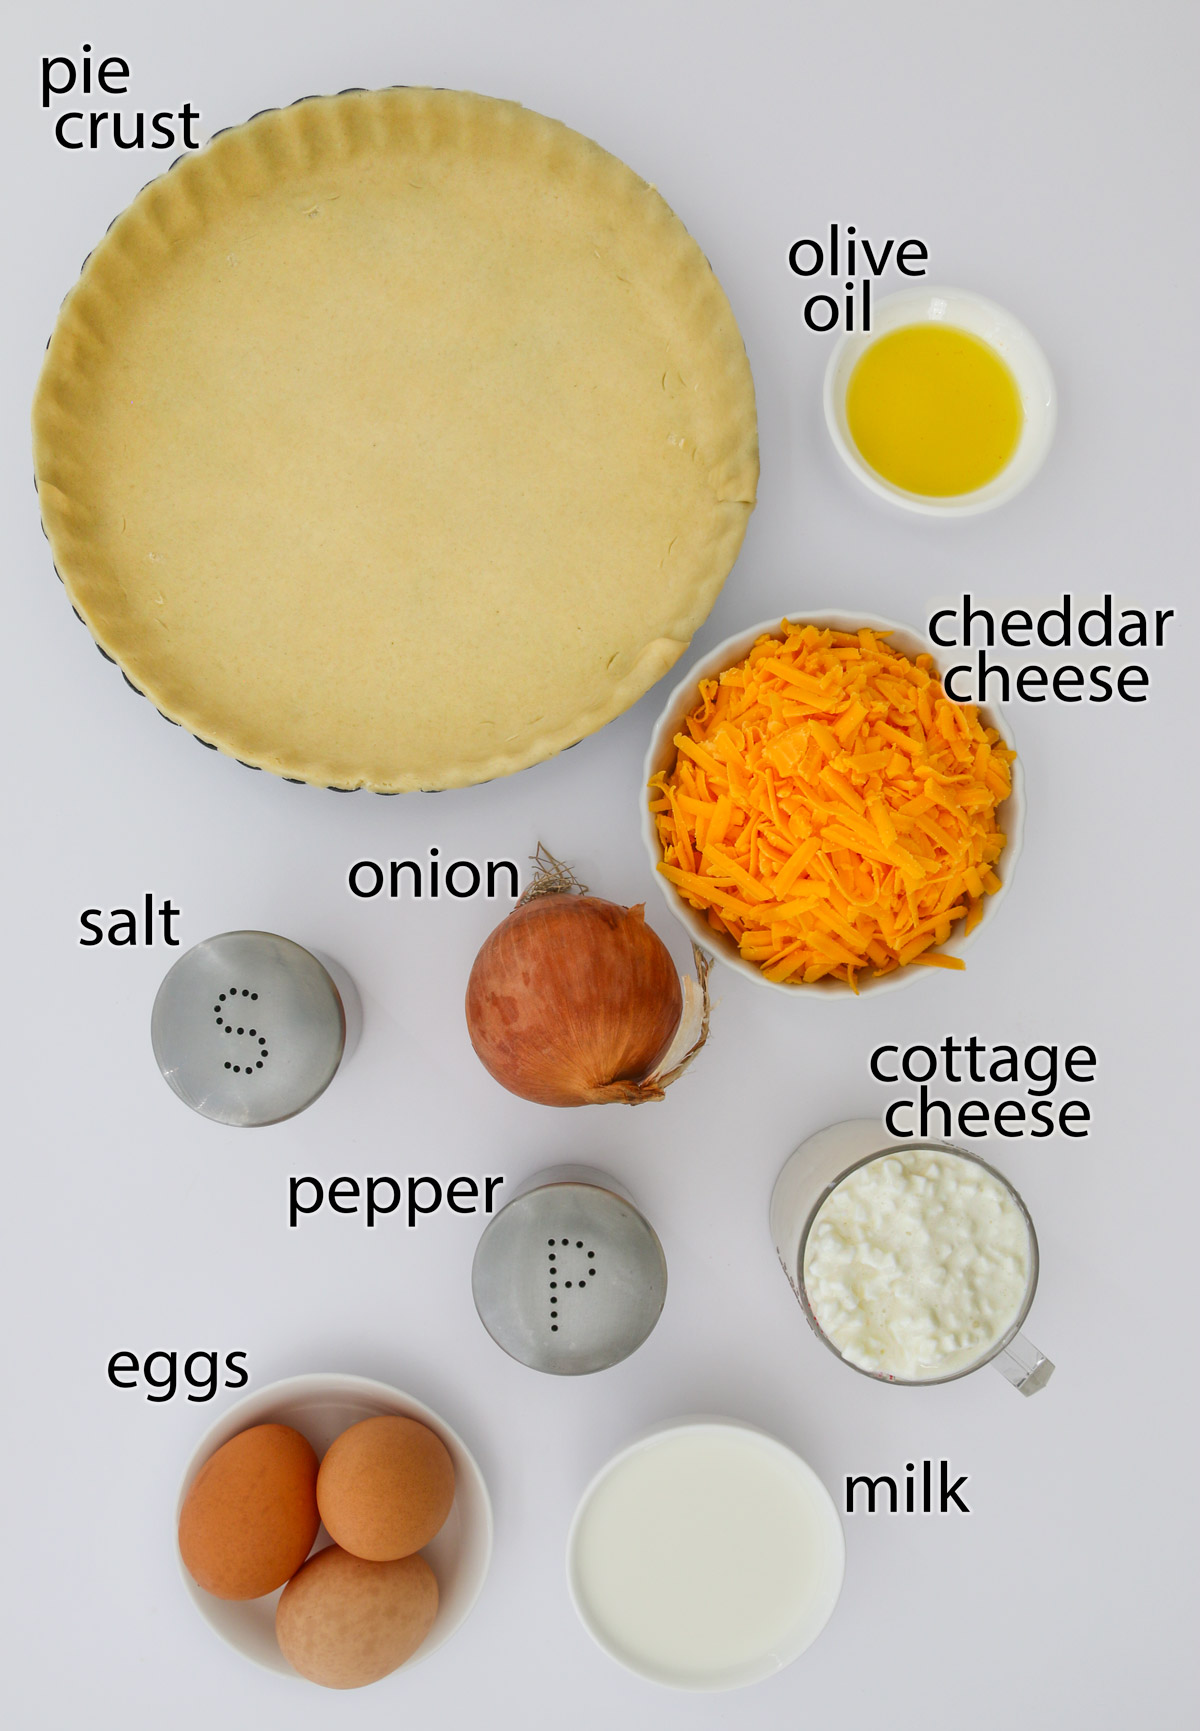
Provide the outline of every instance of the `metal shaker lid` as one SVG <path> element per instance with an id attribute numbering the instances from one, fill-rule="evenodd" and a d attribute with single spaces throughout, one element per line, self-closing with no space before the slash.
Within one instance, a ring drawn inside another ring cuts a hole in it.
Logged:
<path id="1" fill-rule="evenodd" d="M 557 1375 L 586 1374 L 615 1365 L 636 1350 L 654 1329 L 665 1300 L 667 1277 L 665 1258 L 656 1233 L 617 1183 L 601 1173 L 571 1166 L 537 1174 L 487 1226 L 478 1244 L 472 1270 L 472 1291 L 478 1314 L 489 1334 L 509 1355 L 531 1368 Z"/>
<path id="2" fill-rule="evenodd" d="M 164 978 L 154 1002 L 151 1023 L 152 1045 L 161 1072 L 175 1093 L 192 1109 L 217 1122 L 240 1127 L 261 1126 L 285 1120 L 308 1107 L 329 1085 L 343 1057 L 346 1024 L 342 1001 L 329 973 L 315 957 L 293 941 L 267 932 L 236 931 L 209 938 L 184 954 Z"/>

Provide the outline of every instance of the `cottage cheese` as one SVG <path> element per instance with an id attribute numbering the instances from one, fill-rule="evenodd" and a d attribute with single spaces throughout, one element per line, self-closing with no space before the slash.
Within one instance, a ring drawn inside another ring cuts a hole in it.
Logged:
<path id="1" fill-rule="evenodd" d="M 808 1301 L 822 1331 L 847 1361 L 875 1374 L 907 1381 L 928 1381 L 953 1375 L 982 1360 L 1016 1321 L 1027 1290 L 1031 1269 L 1031 1244 L 1025 1217 L 1007 1186 L 975 1162 L 943 1150 L 917 1149 L 880 1156 L 849 1175 L 824 1202 L 808 1235 L 802 1272 Z"/>

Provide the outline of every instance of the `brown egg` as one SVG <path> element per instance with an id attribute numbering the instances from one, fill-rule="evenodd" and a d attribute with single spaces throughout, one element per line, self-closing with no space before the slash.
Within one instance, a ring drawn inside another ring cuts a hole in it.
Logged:
<path id="1" fill-rule="evenodd" d="M 317 1535 L 319 1516 L 315 1492 L 318 1464 L 315 1452 L 305 1438 L 286 1424 L 262 1424 L 241 1432 L 217 1450 L 202 1467 L 187 1494 L 179 1519 L 179 1546 L 183 1561 L 198 1585 L 218 1597 L 230 1600 L 254 1599 L 279 1587 L 302 1565 Z"/>
<path id="2" fill-rule="evenodd" d="M 334 1545 L 309 1560 L 283 1591 L 276 1611 L 276 1632 L 280 1648 L 296 1670 L 311 1681 L 335 1689 L 356 1688 L 378 1680 L 404 1663 L 425 1640 L 438 1608 L 438 1583 L 424 1557 L 413 1555 L 389 1562 L 365 1561 Z"/>
<path id="3" fill-rule="evenodd" d="M 445 1444 L 427 1426 L 406 1417 L 381 1416 L 362 1421 L 341 1434 L 324 1455 L 317 1482 L 317 1502 L 328 1532 L 338 1545 L 364 1560 L 385 1561 L 406 1557 L 428 1543 L 443 1525 L 454 1499 L 454 1468 Z"/>

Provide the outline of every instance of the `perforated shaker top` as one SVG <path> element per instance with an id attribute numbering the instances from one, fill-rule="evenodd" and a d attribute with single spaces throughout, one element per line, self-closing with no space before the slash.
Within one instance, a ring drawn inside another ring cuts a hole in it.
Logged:
<path id="1" fill-rule="evenodd" d="M 336 1072 L 344 1051 L 346 1025 L 342 1001 L 328 972 L 314 956 L 293 941 L 263 931 L 236 931 L 206 939 L 183 955 L 163 980 L 154 1003 L 151 1028 L 153 1047 L 161 1072 L 175 1093 L 198 1113 L 225 1124 L 249 1128 L 282 1121 L 305 1109 L 324 1091 Z"/>
<path id="2" fill-rule="evenodd" d="M 492 1220 L 479 1240 L 472 1271 L 473 1296 L 480 1318 L 495 1341 L 514 1358 L 534 1369 L 555 1374 L 585 1374 L 617 1364 L 640 1346 L 654 1328 L 666 1297 L 666 1262 L 656 1233 L 629 1200 L 596 1184 L 580 1182 L 550 1182 L 521 1193 Z"/>

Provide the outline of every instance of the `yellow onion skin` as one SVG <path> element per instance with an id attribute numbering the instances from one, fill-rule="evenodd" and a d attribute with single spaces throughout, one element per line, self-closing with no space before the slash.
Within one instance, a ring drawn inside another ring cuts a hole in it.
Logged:
<path id="1" fill-rule="evenodd" d="M 538 1104 L 566 1106 L 620 1102 L 632 1104 L 664 1097 L 661 1086 L 647 1079 L 667 1050 L 682 1017 L 682 991 L 677 970 L 663 942 L 645 922 L 643 905 L 628 908 L 588 895 L 553 893 L 536 897 L 515 910 L 488 938 L 473 964 L 466 995 L 467 1022 L 473 1047 L 490 1074 L 509 1091 Z"/>

